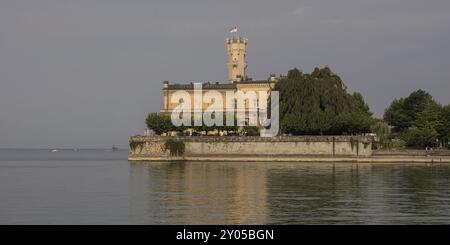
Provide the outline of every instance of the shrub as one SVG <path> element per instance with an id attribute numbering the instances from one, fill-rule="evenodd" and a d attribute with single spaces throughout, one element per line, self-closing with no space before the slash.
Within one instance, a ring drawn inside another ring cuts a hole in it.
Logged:
<path id="1" fill-rule="evenodd" d="M 184 154 L 185 150 L 185 146 L 184 142 L 176 140 L 169 139 L 165 142 L 164 146 L 166 151 L 168 150 L 169 151 L 171 156 L 180 156 Z"/>
<path id="2" fill-rule="evenodd" d="M 412 147 L 422 148 L 436 146 L 436 140 L 438 136 L 438 133 L 434 130 L 430 128 L 426 127 L 427 128 L 418 128 L 412 129 L 407 132 L 405 136 L 407 146 Z"/>

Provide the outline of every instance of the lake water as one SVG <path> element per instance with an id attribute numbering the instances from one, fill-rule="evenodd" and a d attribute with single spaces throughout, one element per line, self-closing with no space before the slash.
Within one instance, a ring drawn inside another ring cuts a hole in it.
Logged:
<path id="1" fill-rule="evenodd" d="M 0 150 L 0 224 L 450 224 L 450 165 L 386 164 L 275 163 L 225 163 L 221 162 L 157 163 L 128 163 L 127 151 L 83 150 L 76 152 L 68 150 L 53 153 L 48 150 Z"/>

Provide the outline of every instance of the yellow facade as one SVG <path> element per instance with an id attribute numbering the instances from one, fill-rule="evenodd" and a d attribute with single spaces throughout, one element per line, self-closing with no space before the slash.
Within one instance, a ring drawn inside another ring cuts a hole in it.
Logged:
<path id="1" fill-rule="evenodd" d="M 233 84 L 233 86 L 225 86 L 221 87 L 219 83 L 218 86 L 211 86 L 207 83 L 203 84 L 202 91 L 203 97 L 208 92 L 212 90 L 219 92 L 222 96 L 223 102 L 223 110 L 231 109 L 226 107 L 227 96 L 227 92 L 236 92 L 241 91 L 245 93 L 250 92 L 255 92 L 257 97 L 258 102 L 260 99 L 260 93 L 258 92 L 263 92 L 270 96 L 270 91 L 275 87 L 275 82 L 267 81 L 254 81 L 250 82 L 241 82 Z M 174 102 L 172 98 L 173 94 L 181 90 L 186 91 L 190 96 L 190 108 L 194 109 L 194 90 L 193 86 L 186 86 L 181 87 L 176 84 L 171 86 L 165 82 L 163 91 L 164 97 L 164 108 L 160 111 L 163 113 L 170 113 L 174 110 L 179 106 L 180 102 Z M 203 101 L 201 108 L 203 110 L 207 109 L 212 104 L 211 101 Z M 248 108 L 249 102 L 247 99 L 245 102 L 246 108 Z"/>
<path id="2" fill-rule="evenodd" d="M 227 108 L 227 92 L 233 92 L 235 93 L 240 91 L 245 93 L 250 92 L 255 92 L 257 97 L 256 99 L 257 105 L 260 100 L 259 92 L 265 92 L 270 98 L 270 91 L 274 88 L 276 81 L 274 77 L 261 81 L 254 81 L 247 78 L 246 73 L 247 61 L 246 63 L 247 47 L 247 39 L 243 38 L 227 38 L 227 54 L 228 60 L 227 64 L 228 72 L 228 83 L 202 83 L 202 94 L 204 95 L 210 91 L 217 91 L 222 95 L 223 105 L 223 110 L 225 111 L 231 108 Z M 163 88 L 163 109 L 161 109 L 161 113 L 169 114 L 179 106 L 180 101 L 173 101 L 173 95 L 178 91 L 186 91 L 190 96 L 190 108 L 194 109 L 194 84 L 171 84 L 167 81 L 164 81 Z M 211 106 L 211 102 L 203 101 L 201 108 L 204 110 Z M 246 111 L 251 103 L 246 99 L 245 104 Z M 237 105 L 232 105 L 235 109 Z"/>

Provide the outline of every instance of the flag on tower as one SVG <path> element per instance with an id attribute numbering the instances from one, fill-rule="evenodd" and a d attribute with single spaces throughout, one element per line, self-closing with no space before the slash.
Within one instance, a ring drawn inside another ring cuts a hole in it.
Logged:
<path id="1" fill-rule="evenodd" d="M 236 33 L 238 31 L 237 27 L 234 27 L 230 29 L 229 32 L 232 33 Z"/>

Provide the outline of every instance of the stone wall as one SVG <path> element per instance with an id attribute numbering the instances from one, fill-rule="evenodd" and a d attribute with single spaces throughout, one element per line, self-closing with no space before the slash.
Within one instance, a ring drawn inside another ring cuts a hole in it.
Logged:
<path id="1" fill-rule="evenodd" d="M 243 159 L 256 161 L 285 158 L 320 157 L 333 158 L 343 157 L 350 158 L 367 157 L 372 155 L 372 145 L 370 137 L 354 136 L 300 136 L 278 137 L 269 138 L 255 137 L 223 136 L 225 137 L 208 136 L 172 137 L 152 136 L 148 137 L 138 136 L 132 136 L 130 140 L 129 160 L 152 160 L 156 161 L 169 160 L 199 160 L 203 159 L 212 160 Z M 171 155 L 170 151 L 165 149 L 165 144 L 169 139 L 178 142 L 183 142 L 185 149 L 184 154 L 180 156 Z"/>

